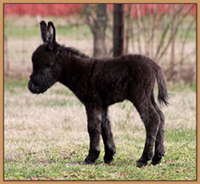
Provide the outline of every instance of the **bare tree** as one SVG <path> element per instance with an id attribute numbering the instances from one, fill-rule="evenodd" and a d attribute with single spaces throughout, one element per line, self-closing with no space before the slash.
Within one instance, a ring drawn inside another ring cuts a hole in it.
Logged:
<path id="1" fill-rule="evenodd" d="M 128 9 L 126 15 L 125 13 L 126 21 L 126 28 L 125 41 L 125 45 L 126 43 L 125 48 L 125 52 L 127 55 L 129 48 L 130 35 L 131 29 L 131 17 L 132 13 L 131 15 L 132 11 L 132 5 L 134 4 L 128 4 Z"/>
<path id="2" fill-rule="evenodd" d="M 94 39 L 93 46 L 93 56 L 97 58 L 100 57 L 104 56 L 107 54 L 106 43 L 105 44 L 106 34 L 107 22 L 108 18 L 107 11 L 107 4 L 87 5 L 85 3 L 84 8 L 86 14 L 87 24 L 88 24 L 93 35 L 93 41 Z"/>
<path id="3" fill-rule="evenodd" d="M 159 12 L 159 5 L 154 5 L 153 9 L 150 14 L 147 15 L 143 14 L 142 5 L 132 5 L 135 9 L 135 17 L 131 16 L 128 22 L 133 25 L 127 25 L 127 27 L 130 26 L 131 30 L 126 36 L 131 38 L 126 38 L 126 41 L 131 42 L 133 52 L 138 52 L 148 56 L 160 64 L 164 66 L 164 70 L 167 76 L 168 80 L 179 80 L 182 79 L 177 77 L 181 77 L 180 73 L 186 68 L 190 68 L 183 65 L 190 63 L 194 63 L 195 59 L 195 51 L 194 44 L 189 48 L 185 46 L 192 43 L 188 38 L 191 34 L 191 33 L 195 33 L 196 18 L 195 16 L 191 16 L 191 12 L 196 5 L 192 4 L 185 6 L 185 4 L 169 4 L 166 10 L 167 11 Z M 126 50 L 127 52 L 128 43 L 126 43 Z"/>

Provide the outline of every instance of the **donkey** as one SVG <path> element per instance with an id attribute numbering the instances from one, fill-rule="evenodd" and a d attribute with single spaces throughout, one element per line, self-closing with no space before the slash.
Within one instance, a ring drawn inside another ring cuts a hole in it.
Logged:
<path id="1" fill-rule="evenodd" d="M 35 50 L 32 55 L 33 72 L 30 76 L 28 87 L 31 92 L 36 94 L 43 93 L 55 83 L 59 82 L 68 87 L 85 106 L 88 122 L 87 126 L 90 139 L 89 152 L 84 162 L 90 164 L 94 163 L 100 154 L 100 135 L 102 135 L 105 150 L 104 163 L 111 163 L 116 152 L 115 144 L 113 138 L 108 112 L 108 107 L 113 104 L 125 100 L 129 100 L 135 107 L 139 113 L 142 120 L 145 126 L 146 134 L 146 140 L 142 156 L 137 162 L 137 167 L 142 167 L 147 165 L 148 161 L 152 159 L 151 164 L 155 165 L 161 162 L 165 152 L 163 143 L 164 139 L 164 127 L 165 119 L 163 114 L 156 102 L 154 96 L 154 85 L 156 78 L 158 85 L 158 102 L 168 105 L 168 95 L 166 85 L 161 68 L 152 60 L 142 55 L 134 55 L 130 54 L 112 58 L 100 58 L 98 59 L 89 57 L 73 48 L 62 46 L 56 42 L 56 31 L 53 22 L 49 22 L 41 21 L 40 24 L 41 36 L 44 43 Z M 155 154 L 152 153 L 155 145 Z"/>

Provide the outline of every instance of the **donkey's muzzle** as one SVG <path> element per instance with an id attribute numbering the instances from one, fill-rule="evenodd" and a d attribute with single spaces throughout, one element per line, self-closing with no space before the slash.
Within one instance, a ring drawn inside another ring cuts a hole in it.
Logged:
<path id="1" fill-rule="evenodd" d="M 31 79 L 30 79 L 28 83 L 28 88 L 32 93 L 39 94 L 40 93 L 39 86 L 35 85 Z"/>

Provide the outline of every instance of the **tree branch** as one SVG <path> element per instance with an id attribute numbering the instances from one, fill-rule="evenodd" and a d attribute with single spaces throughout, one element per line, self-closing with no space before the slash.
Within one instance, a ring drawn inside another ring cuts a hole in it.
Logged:
<path id="1" fill-rule="evenodd" d="M 96 20 L 91 11 L 91 6 L 87 4 L 85 4 L 83 5 L 86 16 L 86 19 L 87 23 L 89 26 L 92 32 L 94 33 L 94 25 L 96 21 Z"/>
<path id="2" fill-rule="evenodd" d="M 165 38 L 170 27 L 171 21 L 173 21 L 178 14 L 182 11 L 183 7 L 183 5 L 181 5 L 177 11 L 174 11 L 176 12 L 172 15 L 171 20 L 170 20 L 165 28 L 165 30 L 164 30 L 160 40 L 160 42 L 158 46 L 157 51 L 154 58 L 155 60 L 159 60 L 157 59 L 161 49 L 164 43 Z"/>

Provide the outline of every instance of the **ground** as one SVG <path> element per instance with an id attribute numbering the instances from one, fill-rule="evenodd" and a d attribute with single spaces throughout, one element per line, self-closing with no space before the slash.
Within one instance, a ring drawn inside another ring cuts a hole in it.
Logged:
<path id="1" fill-rule="evenodd" d="M 154 166 L 149 165 L 140 169 L 136 167 L 136 162 L 142 154 L 145 138 L 145 132 L 143 124 L 135 108 L 127 101 L 110 106 L 110 115 L 117 152 L 114 158 L 114 162 L 109 165 L 103 163 L 104 150 L 102 140 L 101 143 L 101 154 L 95 165 L 85 165 L 83 162 L 88 153 L 89 141 L 87 130 L 86 116 L 84 107 L 68 89 L 60 84 L 55 85 L 44 94 L 38 95 L 31 94 L 27 87 L 27 79 L 20 80 L 14 79 L 5 79 L 4 88 L 4 179 L 7 180 L 196 180 L 196 90 L 195 86 L 172 86 L 168 85 L 169 93 L 169 107 L 161 106 L 166 118 L 166 125 L 165 142 L 166 154 L 160 165 Z"/>

